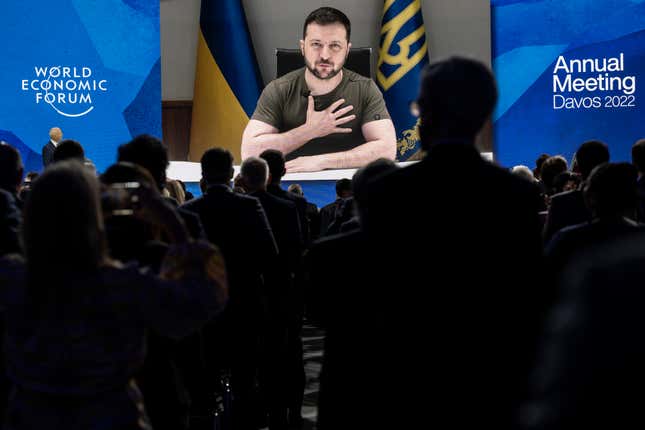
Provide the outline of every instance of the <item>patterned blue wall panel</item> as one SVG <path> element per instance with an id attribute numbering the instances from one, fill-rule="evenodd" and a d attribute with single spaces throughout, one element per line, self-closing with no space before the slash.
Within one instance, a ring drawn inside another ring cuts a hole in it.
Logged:
<path id="1" fill-rule="evenodd" d="M 81 142 L 88 156 L 101 171 L 116 159 L 116 146 L 133 138 L 131 130 L 161 136 L 160 102 L 161 98 L 159 58 L 159 3 L 154 1 L 96 0 L 61 0 L 54 2 L 42 0 L 33 0 L 26 2 L 0 2 L 0 12 L 6 41 L 0 45 L 0 56 L 3 60 L 3 72 L 0 76 L 0 92 L 7 102 L 0 105 L 0 129 L 10 131 L 15 137 L 13 144 L 23 143 L 23 158 L 30 159 L 28 150 L 40 155 L 42 146 L 48 141 L 47 131 L 54 126 L 61 126 L 65 138 L 72 138 Z M 148 114 L 129 114 L 143 111 L 144 106 L 148 107 Z"/>
<path id="2" fill-rule="evenodd" d="M 492 0 L 493 42 L 493 65 L 499 82 L 500 100 L 495 116 L 495 155 L 500 164 L 507 166 L 518 164 L 532 165 L 540 153 L 563 154 L 570 160 L 576 148 L 585 140 L 600 139 L 609 144 L 613 160 L 629 160 L 630 148 L 636 140 L 645 136 L 645 102 L 641 88 L 645 74 L 645 0 L 527 0 L 523 1 Z M 613 66 L 608 70 L 593 70 L 591 64 L 597 60 L 601 69 L 605 60 Z"/>

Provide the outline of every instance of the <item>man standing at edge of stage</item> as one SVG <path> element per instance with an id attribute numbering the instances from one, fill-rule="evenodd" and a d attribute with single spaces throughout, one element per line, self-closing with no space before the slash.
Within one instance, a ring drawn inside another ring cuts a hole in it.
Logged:
<path id="1" fill-rule="evenodd" d="M 394 159 L 396 151 L 395 130 L 381 93 L 373 81 L 343 67 L 351 47 L 349 40 L 351 29 L 350 21 L 345 14 L 335 8 L 323 7 L 312 12 L 305 21 L 300 47 L 306 67 L 289 73 L 269 83 L 262 93 L 254 113 L 243 134 L 241 151 L 243 159 L 252 156 L 256 156 L 266 149 L 277 149 L 285 154 L 287 172 L 305 172 L 331 169 L 360 167 L 378 158 Z"/>

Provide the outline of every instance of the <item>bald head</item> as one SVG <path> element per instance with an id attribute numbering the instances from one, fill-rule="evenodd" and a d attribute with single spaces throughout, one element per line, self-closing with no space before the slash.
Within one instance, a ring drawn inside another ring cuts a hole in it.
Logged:
<path id="1" fill-rule="evenodd" d="M 50 129 L 49 134 L 50 139 L 56 142 L 60 142 L 63 136 L 62 130 L 58 127 L 54 127 Z"/>

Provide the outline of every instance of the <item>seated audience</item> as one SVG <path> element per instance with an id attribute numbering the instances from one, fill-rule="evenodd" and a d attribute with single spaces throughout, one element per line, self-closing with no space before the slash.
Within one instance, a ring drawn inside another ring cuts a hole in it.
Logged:
<path id="1" fill-rule="evenodd" d="M 585 204 L 582 191 L 579 186 L 578 189 L 562 193 L 552 196 L 544 228 L 544 240 L 546 244 L 556 232 L 565 227 L 585 222 L 591 220 L 591 214 Z M 581 176 L 582 181 L 585 181 L 593 169 L 600 164 L 608 162 L 610 157 L 607 145 L 599 141 L 589 141 L 582 144 L 576 152 L 577 168 Z"/>
<path id="2" fill-rule="evenodd" d="M 320 217 L 318 208 L 315 204 L 311 202 L 307 202 L 306 216 L 310 233 L 310 241 L 312 242 L 318 238 L 320 234 Z M 287 191 L 300 197 L 305 198 L 304 190 L 300 184 L 295 183 L 290 185 L 287 189 Z"/>

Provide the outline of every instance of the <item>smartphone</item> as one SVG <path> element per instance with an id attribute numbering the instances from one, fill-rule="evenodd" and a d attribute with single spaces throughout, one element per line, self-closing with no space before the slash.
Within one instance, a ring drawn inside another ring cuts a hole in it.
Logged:
<path id="1" fill-rule="evenodd" d="M 107 186 L 102 195 L 101 201 L 104 214 L 106 215 L 119 216 L 129 216 L 133 215 L 134 211 L 137 207 L 139 200 L 139 196 L 135 193 L 140 187 L 140 182 L 123 182 L 121 183 L 114 183 Z"/>

